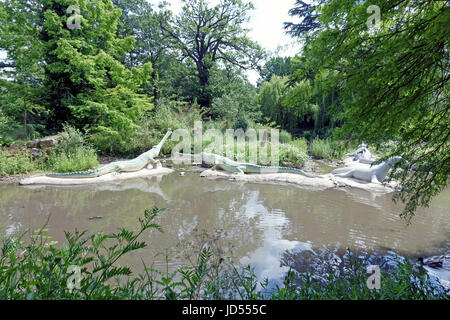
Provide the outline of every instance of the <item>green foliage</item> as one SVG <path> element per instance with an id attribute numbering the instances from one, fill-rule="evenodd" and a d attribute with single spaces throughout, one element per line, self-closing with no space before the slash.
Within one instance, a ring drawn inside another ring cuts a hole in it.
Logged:
<path id="1" fill-rule="evenodd" d="M 213 119 L 220 119 L 226 121 L 228 127 L 231 127 L 238 117 L 244 117 L 251 121 L 259 121 L 261 115 L 259 106 L 257 100 L 257 92 L 255 87 L 247 81 L 240 70 L 228 66 L 225 70 L 214 68 L 211 74 L 211 87 L 213 87 L 213 92 L 214 96 L 212 106 L 209 113 Z"/>
<path id="2" fill-rule="evenodd" d="M 151 63 L 146 63 L 138 67 L 126 68 L 122 62 L 125 54 L 133 49 L 134 37 L 118 38 L 116 34 L 118 21 L 122 13 L 120 9 L 114 7 L 111 0 L 79 0 L 75 2 L 81 11 L 81 29 L 68 29 L 66 25 L 67 19 L 66 8 L 75 3 L 65 0 L 57 0 L 49 2 L 45 0 L 28 1 L 24 0 L 0 3 L 10 24 L 0 30 L 0 43 L 7 51 L 15 66 L 12 77 L 17 84 L 14 89 L 14 82 L 9 81 L 8 100 L 19 111 L 26 110 L 30 112 L 44 105 L 47 129 L 59 130 L 64 122 L 68 122 L 92 135 L 92 141 L 104 152 L 121 152 L 128 144 L 133 133 L 137 129 L 136 121 L 145 111 L 153 108 L 147 96 L 140 93 L 143 83 L 149 78 L 152 71 Z M 14 41 L 20 41 L 22 47 L 16 47 Z M 109 148 L 101 148 L 109 141 Z M 36 72 L 27 71 L 28 67 Z M 22 10 L 24 6 L 31 10 Z"/>
<path id="3" fill-rule="evenodd" d="M 311 141 L 311 143 L 310 150 L 312 155 L 317 158 L 327 159 L 331 160 L 332 159 L 333 149 L 331 142 L 327 139 L 322 140 L 316 137 L 316 138 Z"/>
<path id="4" fill-rule="evenodd" d="M 248 121 L 244 115 L 240 115 L 236 120 L 233 126 L 234 131 L 235 130 L 242 129 L 244 132 L 247 131 L 248 125 Z"/>
<path id="5" fill-rule="evenodd" d="M 279 144 L 279 163 L 281 166 L 285 162 L 292 163 L 300 167 L 302 167 L 309 159 L 307 151 L 307 143 L 305 138 L 299 138 L 301 139 L 296 139 L 286 144 Z"/>
<path id="6" fill-rule="evenodd" d="M 22 152 L 11 154 L 6 150 L 3 150 L 0 146 L 0 176 L 4 176 L 29 173 L 36 170 L 39 166 L 38 162 L 33 161 L 29 152 Z"/>
<path id="7" fill-rule="evenodd" d="M 295 70 L 295 61 L 290 57 L 281 57 L 277 56 L 269 59 L 261 70 L 260 73 L 260 78 L 258 82 L 259 86 L 263 82 L 269 82 L 274 74 L 281 77 L 288 76 Z"/>
<path id="8" fill-rule="evenodd" d="M 49 156 L 47 164 L 50 169 L 55 172 L 66 172 L 83 171 L 97 167 L 99 164 L 97 154 L 94 149 L 90 149 L 80 148 L 74 153 L 69 155 L 65 153 L 60 154 L 52 152 Z"/>
<path id="9" fill-rule="evenodd" d="M 269 82 L 262 83 L 259 92 L 258 99 L 263 117 L 269 119 L 272 123 L 272 121 L 286 129 L 292 130 L 296 124 L 297 118 L 291 114 L 287 108 L 282 105 L 282 101 L 286 95 L 287 89 L 287 78 L 284 78 L 274 75 Z"/>
<path id="10" fill-rule="evenodd" d="M 282 145 L 283 144 L 291 142 L 292 138 L 292 135 L 288 132 L 284 130 L 281 130 L 279 133 L 279 141 Z"/>
<path id="11" fill-rule="evenodd" d="M 301 273 L 297 276 L 290 270 L 287 276 L 283 287 L 277 287 L 276 292 L 272 294 L 271 299 L 295 300 L 301 299 L 312 300 L 402 300 L 427 300 L 448 299 L 448 296 L 440 289 L 431 283 L 428 276 L 414 272 L 408 260 L 397 258 L 394 261 L 395 266 L 388 272 L 381 269 L 381 289 L 375 290 L 368 289 L 367 282 L 366 263 L 353 257 L 350 252 L 350 261 L 348 262 L 347 271 L 338 277 L 331 269 L 324 282 L 320 281 L 309 272 Z"/>
<path id="12" fill-rule="evenodd" d="M 214 97 L 213 93 L 214 89 L 211 85 L 211 73 L 218 63 L 230 64 L 242 69 L 254 68 L 262 57 L 263 52 L 259 45 L 248 38 L 246 34 L 247 30 L 243 26 L 248 19 L 249 11 L 253 9 L 253 5 L 239 0 L 229 0 L 221 1 L 217 6 L 211 6 L 206 0 L 186 0 L 180 14 L 176 17 L 165 16 L 160 19 L 160 26 L 168 40 L 167 45 L 177 51 L 182 59 L 186 59 L 195 66 L 193 70 L 198 78 L 199 85 L 197 92 L 198 103 L 203 107 L 210 108 Z"/>
<path id="13" fill-rule="evenodd" d="M 129 267 L 124 267 L 117 265 L 117 261 L 125 254 L 144 248 L 146 244 L 137 240 L 144 231 L 151 229 L 161 230 L 160 226 L 152 222 L 161 210 L 155 208 L 151 210 L 146 210 L 143 217 L 139 219 L 140 227 L 136 233 L 124 229 L 112 234 L 96 234 L 86 237 L 85 232 L 65 233 L 67 242 L 57 249 L 54 242 L 49 242 L 49 236 L 43 235 L 45 229 L 34 231 L 31 243 L 27 243 L 23 240 L 25 233 L 17 238 L 2 238 L 2 245 L 0 259 L 0 299 L 110 299 L 133 298 L 132 292 L 124 290 L 131 288 L 138 289 L 134 285 L 137 281 L 114 286 L 113 282 L 120 283 L 121 277 L 129 277 L 132 273 Z M 81 274 L 80 289 L 74 288 L 71 293 L 67 284 L 71 274 L 68 270 L 70 265 L 79 266 Z"/>
<path id="14" fill-rule="evenodd" d="M 1 108 L 0 111 L 0 146 L 3 145 L 8 144 L 13 141 L 9 138 L 8 134 L 10 130 L 11 126 L 11 121 L 7 116 L 3 114 Z"/>
<path id="15" fill-rule="evenodd" d="M 310 148 L 311 155 L 317 158 L 331 160 L 341 160 L 343 156 L 347 153 L 349 148 L 347 143 L 340 141 L 333 141 L 329 139 L 320 139 L 317 137 L 311 141 Z"/>
<path id="16" fill-rule="evenodd" d="M 186 102 L 173 101 L 163 98 L 159 99 L 155 109 L 139 119 L 138 124 L 139 128 L 134 135 L 130 149 L 133 153 L 141 153 L 148 150 L 154 145 L 158 144 L 169 128 L 173 130 L 180 129 L 192 129 L 195 121 L 201 121 L 202 117 L 202 113 L 198 105 L 192 105 Z M 161 153 L 164 154 L 169 154 L 174 146 L 179 143 L 168 139 L 162 148 Z"/>
<path id="17" fill-rule="evenodd" d="M 56 146 L 50 153 L 46 164 L 48 169 L 57 172 L 67 172 L 82 171 L 94 168 L 99 165 L 97 154 L 95 149 L 94 149 L 86 142 L 85 138 L 80 131 L 75 128 L 65 124 L 62 132 L 58 135 L 61 137 Z"/>
<path id="18" fill-rule="evenodd" d="M 144 273 L 134 276 L 130 267 L 119 265 L 118 261 L 126 255 L 144 248 L 148 245 L 138 240 L 146 230 L 163 230 L 154 221 L 161 211 L 158 207 L 145 211 L 144 216 L 139 219 L 140 225 L 136 233 L 122 228 L 111 234 L 94 234 L 87 237 L 86 232 L 65 232 L 66 242 L 60 245 L 47 234 L 48 229 L 44 228 L 24 233 L 16 237 L 2 237 L 0 252 L 0 299 L 30 299 L 34 300 L 53 299 L 92 299 L 96 300 L 139 299 L 241 299 L 249 300 L 264 299 L 448 299 L 441 290 L 432 284 L 426 275 L 416 274 L 406 260 L 396 260 L 397 266 L 388 272 L 382 271 L 381 278 L 381 290 L 371 290 L 366 287 L 367 277 L 365 266 L 361 261 L 351 258 L 347 270 L 342 276 L 336 276 L 331 270 L 325 283 L 308 273 L 296 273 L 290 270 L 282 286 L 268 289 L 268 280 L 259 283 L 251 267 L 237 269 L 233 264 L 229 262 L 217 242 L 217 238 L 207 236 L 195 247 L 186 243 L 193 252 L 187 254 L 191 264 L 182 266 L 171 272 L 165 272 L 144 266 Z M 68 268 L 71 266 L 79 267 L 80 283 L 79 289 L 75 286 L 70 290 L 68 284 L 75 284 L 75 273 Z M 31 241 L 27 242 L 23 239 L 26 234 L 30 235 Z M 168 252 L 165 263 L 169 263 Z"/>
<path id="19" fill-rule="evenodd" d="M 380 6 L 382 16 L 379 26 L 368 30 L 366 22 L 370 15 L 366 12 L 369 2 L 332 0 L 320 3 L 315 11 L 318 15 L 317 20 L 322 28 L 313 28 L 302 36 L 308 41 L 303 56 L 308 65 L 305 69 L 319 75 L 325 71 L 329 76 L 315 79 L 324 93 L 338 92 L 340 97 L 331 104 L 333 114 L 343 120 L 343 127 L 335 133 L 341 138 L 352 136 L 370 143 L 378 143 L 392 139 L 397 141 L 396 146 L 388 156 L 400 156 L 414 164 L 417 169 L 410 174 L 404 162 L 402 171 L 393 169 L 391 176 L 403 184 L 402 191 L 394 195 L 394 199 L 401 200 L 406 204 L 403 215 L 411 217 L 418 206 L 428 206 L 432 198 L 447 186 L 450 163 L 448 156 L 450 152 L 448 117 L 450 110 L 449 96 L 448 59 L 449 29 L 444 26 L 450 18 L 450 12 L 447 1 L 416 2 L 412 1 L 374 1 L 369 4 Z M 299 79 L 308 79 L 311 72 L 302 72 Z M 311 17 L 311 12 L 307 10 L 300 14 L 304 17 Z"/>

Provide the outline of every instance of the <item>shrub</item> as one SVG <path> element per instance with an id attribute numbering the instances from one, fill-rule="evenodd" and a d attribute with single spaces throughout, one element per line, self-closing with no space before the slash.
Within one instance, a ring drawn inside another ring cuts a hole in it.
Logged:
<path id="1" fill-rule="evenodd" d="M 39 166 L 37 162 L 32 160 L 30 153 L 27 151 L 17 153 L 13 155 L 8 153 L 7 151 L 0 148 L 0 176 L 3 176 L 28 173 L 37 170 Z"/>
<path id="2" fill-rule="evenodd" d="M 245 116 L 242 115 L 238 117 L 233 126 L 233 128 L 234 130 L 241 129 L 245 132 L 246 132 L 249 125 L 249 123 Z"/>
<path id="3" fill-rule="evenodd" d="M 182 128 L 192 130 L 195 121 L 200 121 L 202 118 L 202 113 L 197 105 L 190 105 L 185 102 L 173 101 L 166 99 L 160 99 L 155 109 L 141 118 L 138 122 L 139 128 L 134 135 L 129 151 L 135 155 L 146 151 L 155 145 L 157 145 L 170 127 L 173 131 Z M 172 149 L 178 142 L 173 141 L 169 138 L 163 146 L 161 152 L 163 154 L 169 154 Z"/>
<path id="4" fill-rule="evenodd" d="M 292 138 L 291 134 L 288 132 L 284 130 L 281 130 L 279 134 L 279 141 L 281 144 L 285 144 L 291 142 Z"/>
<path id="5" fill-rule="evenodd" d="M 84 171 L 95 167 L 99 165 L 97 154 L 95 150 L 87 143 L 85 138 L 79 130 L 66 124 L 63 126 L 63 130 L 60 134 L 60 140 L 54 149 L 50 152 L 47 163 L 47 169 L 58 172 L 63 172 Z"/>
<path id="6" fill-rule="evenodd" d="M 307 148 L 307 144 L 305 139 L 301 138 L 302 139 L 294 139 L 291 143 L 285 144 L 280 144 L 279 151 L 279 160 L 281 166 L 285 162 L 289 162 L 301 167 L 306 163 L 308 159 Z"/>
<path id="7" fill-rule="evenodd" d="M 84 147 L 80 147 L 76 152 L 72 153 L 61 153 L 51 152 L 48 161 L 48 168 L 53 171 L 58 172 L 66 172 L 83 171 L 97 167 L 99 164 L 98 158 L 95 150 Z"/>
<path id="8" fill-rule="evenodd" d="M 313 156 L 317 158 L 330 160 L 333 159 L 333 148 L 331 143 L 328 139 L 324 139 L 322 140 L 317 137 L 312 140 L 310 147 L 310 151 L 312 155 Z"/>

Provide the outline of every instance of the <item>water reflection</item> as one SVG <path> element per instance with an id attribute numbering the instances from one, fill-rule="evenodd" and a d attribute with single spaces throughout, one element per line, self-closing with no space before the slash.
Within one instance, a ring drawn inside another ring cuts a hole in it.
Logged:
<path id="1" fill-rule="evenodd" d="M 51 218 L 47 227 L 55 240 L 64 241 L 64 231 L 87 230 L 91 233 L 100 232 L 114 232 L 120 227 L 135 230 L 145 209 L 155 206 L 168 209 L 156 219 L 165 232 L 149 232 L 144 240 L 148 242 L 148 248 L 141 252 L 130 255 L 127 262 L 140 270 L 141 258 L 148 265 L 164 266 L 164 259 L 156 254 L 167 248 L 175 248 L 180 241 L 189 241 L 199 229 L 212 234 L 219 232 L 224 248 L 233 254 L 235 261 L 244 265 L 251 264 L 260 278 L 267 277 L 280 280 L 290 264 L 300 259 L 298 254 L 285 254 L 303 252 L 310 261 L 323 247 L 337 255 L 347 248 L 368 252 L 386 252 L 393 249 L 403 255 L 432 255 L 444 253 L 449 249 L 450 218 L 447 211 L 450 206 L 450 189 L 446 190 L 435 199 L 430 208 L 418 210 L 409 227 L 399 216 L 402 207 L 393 203 L 390 195 L 373 194 L 360 189 L 312 191 L 290 186 L 247 184 L 223 180 L 210 180 L 199 177 L 199 173 L 186 171 L 185 176 L 180 176 L 178 172 L 158 178 L 132 180 L 110 185 L 66 187 L 23 187 L 15 185 L 0 185 L 0 228 L 8 235 L 16 234 L 27 228 L 37 229 L 42 227 L 51 213 Z M 93 216 L 104 216 L 102 220 L 88 220 Z M 183 261 L 175 260 L 174 265 Z"/>

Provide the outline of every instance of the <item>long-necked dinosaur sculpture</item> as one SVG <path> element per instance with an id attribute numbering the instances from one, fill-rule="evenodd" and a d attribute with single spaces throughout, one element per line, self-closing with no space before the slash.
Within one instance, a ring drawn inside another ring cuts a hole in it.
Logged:
<path id="1" fill-rule="evenodd" d="M 222 169 L 222 170 L 238 174 L 253 173 L 290 173 L 302 175 L 308 177 L 315 178 L 320 177 L 313 175 L 309 174 L 299 169 L 286 167 L 276 166 L 262 166 L 249 163 L 241 162 L 237 162 L 220 155 L 209 153 L 202 152 L 198 154 L 194 154 L 174 153 L 175 156 L 189 157 L 193 157 L 211 165 L 214 165 L 214 168 Z"/>
<path id="2" fill-rule="evenodd" d="M 404 159 L 398 156 L 394 156 L 381 163 L 377 165 L 364 167 L 360 166 L 354 166 L 335 169 L 331 173 L 336 176 L 340 177 L 344 177 L 353 178 L 373 183 L 381 183 L 385 178 L 391 166 Z"/>
<path id="3" fill-rule="evenodd" d="M 137 158 L 130 160 L 119 161 L 113 162 L 99 168 L 92 170 L 80 172 L 60 173 L 46 174 L 45 176 L 49 177 L 58 178 L 89 178 L 98 177 L 110 173 L 114 172 L 118 173 L 123 172 L 133 172 L 138 171 L 150 165 L 154 167 L 160 164 L 159 160 L 154 160 L 159 154 L 161 148 L 172 132 L 169 128 L 167 132 L 158 145 L 153 146 L 150 150 L 138 156 Z"/>

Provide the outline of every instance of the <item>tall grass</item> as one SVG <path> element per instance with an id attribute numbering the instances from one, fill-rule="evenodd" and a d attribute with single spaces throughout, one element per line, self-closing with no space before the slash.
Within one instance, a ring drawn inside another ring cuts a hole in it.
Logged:
<path id="1" fill-rule="evenodd" d="M 19 174 L 23 174 L 31 172 L 37 170 L 39 166 L 38 162 L 33 160 L 29 152 L 25 151 L 12 154 L 5 149 L 0 148 L 0 176 L 5 176 Z"/>
<path id="2" fill-rule="evenodd" d="M 67 172 L 88 170 L 98 166 L 99 163 L 96 151 L 87 143 L 85 138 L 80 131 L 65 124 L 63 131 L 59 134 L 61 138 L 56 146 L 48 154 L 42 149 L 42 156 L 37 159 L 33 159 L 29 150 L 25 150 L 18 148 L 13 152 L 0 148 L 0 176 L 4 176 L 18 174 L 24 174 L 39 171 L 44 171 Z"/>
<path id="3" fill-rule="evenodd" d="M 59 172 L 64 172 L 83 171 L 97 167 L 99 163 L 96 150 L 87 143 L 86 139 L 80 131 L 75 128 L 64 124 L 63 131 L 59 134 L 60 138 L 57 145 L 50 153 L 46 165 L 48 170 Z"/>
<path id="4" fill-rule="evenodd" d="M 308 158 L 307 147 L 307 141 L 303 138 L 299 138 L 301 139 L 296 139 L 287 144 L 280 144 L 279 149 L 279 164 L 282 165 L 286 162 L 292 163 L 298 166 L 303 166 L 307 162 Z"/>
<path id="5" fill-rule="evenodd" d="M 310 152 L 313 157 L 321 159 L 334 160 L 341 160 L 346 153 L 349 152 L 349 145 L 344 141 L 332 141 L 328 139 L 320 139 L 317 137 L 311 141 L 310 146 Z"/>

